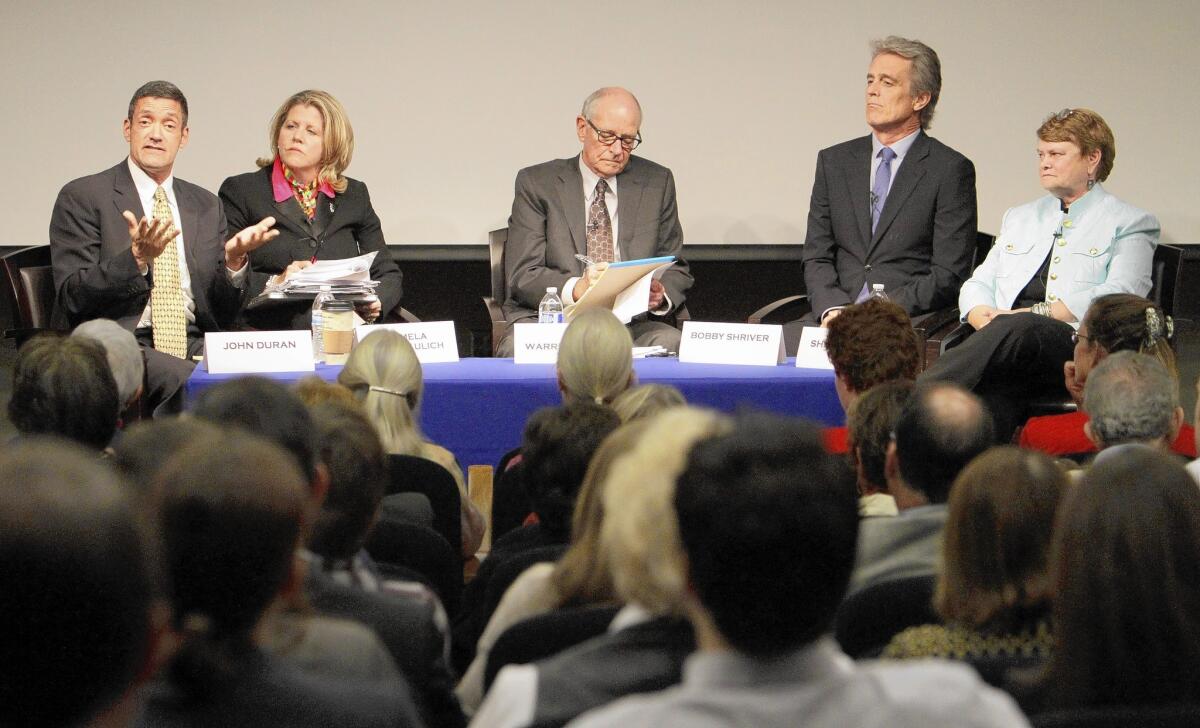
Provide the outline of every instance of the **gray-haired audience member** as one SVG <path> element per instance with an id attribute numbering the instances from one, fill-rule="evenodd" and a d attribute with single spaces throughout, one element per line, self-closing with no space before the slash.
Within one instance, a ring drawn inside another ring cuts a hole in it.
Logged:
<path id="1" fill-rule="evenodd" d="M 79 324 L 72 333 L 72 336 L 84 337 L 99 342 L 103 348 L 117 387 L 118 395 L 122 408 L 128 407 L 142 393 L 145 367 L 142 351 L 134 335 L 129 331 L 110 319 L 96 319 Z"/>
<path id="2" fill-rule="evenodd" d="M 1085 384 L 1083 405 L 1090 418 L 1084 426 L 1085 432 L 1100 451 L 1117 445 L 1136 443 L 1150 445 L 1168 453 L 1184 421 L 1184 412 L 1179 403 L 1178 382 L 1157 358 L 1129 350 L 1108 355 L 1090 374 Z"/>
<path id="3" fill-rule="evenodd" d="M 835 457 L 824 452 L 820 430 L 810 424 L 769 415 L 741 416 L 729 432 L 696 443 L 673 496 L 689 586 L 684 605 L 696 632 L 698 651 L 686 659 L 682 684 L 659 693 L 626 698 L 570 724 L 585 728 L 772 726 L 1026 726 L 1027 722 L 1010 697 L 985 685 L 970 668 L 941 661 L 923 661 L 906 664 L 852 663 L 828 633 L 845 592 L 854 561 L 858 516 L 849 473 Z"/>
<path id="4" fill-rule="evenodd" d="M 18 352 L 13 371 L 13 391 L 8 407 L 9 419 L 21 435 L 56 434 L 97 450 L 106 448 L 116 432 L 121 407 L 116 384 L 100 343 L 87 339 L 48 334 L 34 337 L 25 343 Z"/>
<path id="5" fill-rule="evenodd" d="M 138 710 L 135 684 L 150 673 L 157 632 L 154 605 L 158 591 L 153 546 L 140 529 L 124 487 L 112 471 L 79 446 L 52 438 L 36 438 L 13 446 L 0 453 L 0 620 L 3 627 L 4 658 L 0 667 L 0 725 L 32 728 L 87 725 L 128 726 Z"/>
<path id="6" fill-rule="evenodd" d="M 896 518 L 865 519 L 860 529 L 856 567 L 849 586 L 851 594 L 876 583 L 895 579 L 932 575 L 937 572 L 950 488 L 958 474 L 974 457 L 988 449 L 994 438 L 993 421 L 980 398 L 954 384 L 935 383 L 917 389 L 905 405 L 895 426 L 893 442 L 889 446 L 884 467 L 888 493 L 894 497 L 899 514 Z"/>
<path id="7" fill-rule="evenodd" d="M 865 517 L 898 515 L 895 500 L 887 491 L 885 469 L 888 451 L 892 441 L 892 435 L 901 412 L 913 389 L 912 380 L 902 379 L 877 384 L 856 398 L 847 411 L 847 441 L 850 460 L 856 471 L 859 500 L 859 515 Z"/>

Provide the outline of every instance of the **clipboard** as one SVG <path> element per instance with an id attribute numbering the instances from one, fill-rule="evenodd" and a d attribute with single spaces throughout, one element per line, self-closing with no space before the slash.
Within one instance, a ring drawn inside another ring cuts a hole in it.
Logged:
<path id="1" fill-rule="evenodd" d="M 667 268 L 675 262 L 675 256 L 662 256 L 658 257 L 610 263 L 593 285 L 588 288 L 580 299 L 566 308 L 564 318 L 569 321 L 580 312 L 595 307 L 604 307 L 611 310 L 617 302 L 619 297 L 645 277 Z M 643 307 L 640 312 L 648 311 L 648 299 Z"/>

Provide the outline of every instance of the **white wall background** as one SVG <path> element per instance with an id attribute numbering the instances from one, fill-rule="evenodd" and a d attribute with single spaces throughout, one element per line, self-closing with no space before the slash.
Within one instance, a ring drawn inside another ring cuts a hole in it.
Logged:
<path id="1" fill-rule="evenodd" d="M 892 33 L 919 38 L 940 52 L 945 82 L 932 133 L 976 163 L 981 229 L 996 232 L 1003 209 L 1041 194 L 1035 173 L 1034 131 L 1046 114 L 1067 106 L 1089 106 L 1102 113 L 1116 133 L 1118 153 L 1109 191 L 1160 216 L 1164 241 L 1200 242 L 1200 147 L 1190 136 L 1200 116 L 1195 38 L 1200 29 L 1200 3 L 1195 0 L 1097 0 L 1073 4 L 1023 0 L 989 3 L 936 0 L 719 1 L 416 0 L 234 1 L 175 3 L 4 0 L 0 8 L 0 123 L 10 208 L 0 244 L 44 243 L 55 194 L 67 180 L 111 166 L 128 152 L 120 131 L 129 95 L 143 81 L 162 77 L 176 82 L 189 97 L 191 142 L 177 160 L 176 174 L 215 191 L 225 176 L 251 170 L 255 156 L 266 153 L 268 118 L 282 100 L 301 87 L 325 88 L 346 105 L 356 131 L 356 155 L 348 174 L 367 182 L 391 244 L 482 243 L 487 230 L 505 224 L 517 168 L 578 152 L 573 119 L 584 96 L 599 85 L 624 84 L 640 96 L 645 112 L 642 154 L 675 170 L 686 240 L 697 243 L 801 243 L 817 150 L 866 132 L 862 108 L 869 39 Z"/>

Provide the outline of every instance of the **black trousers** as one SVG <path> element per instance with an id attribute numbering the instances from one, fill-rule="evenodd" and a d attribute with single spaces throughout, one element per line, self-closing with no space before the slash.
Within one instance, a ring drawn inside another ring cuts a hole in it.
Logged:
<path id="1" fill-rule="evenodd" d="M 1064 382 L 1064 364 L 1073 358 L 1074 346 L 1072 342 L 1073 327 L 1066 323 L 1030 313 L 1017 313 L 998 317 L 982 329 L 973 333 L 960 345 L 946 352 L 927 370 L 918 377 L 918 383 L 941 381 L 953 382 L 973 391 L 985 401 L 995 421 L 998 442 L 1008 442 L 1017 426 L 1023 422 L 1029 403 L 1050 398 L 1069 398 Z"/>
<path id="2" fill-rule="evenodd" d="M 146 408 L 150 410 L 155 418 L 174 415 L 183 411 L 184 387 L 196 364 L 191 357 L 203 355 L 204 349 L 204 339 L 199 330 L 189 325 L 188 332 L 188 359 L 182 359 L 153 349 L 152 329 L 148 328 L 135 330 L 135 335 L 144 352 L 146 375 L 143 396 Z"/>

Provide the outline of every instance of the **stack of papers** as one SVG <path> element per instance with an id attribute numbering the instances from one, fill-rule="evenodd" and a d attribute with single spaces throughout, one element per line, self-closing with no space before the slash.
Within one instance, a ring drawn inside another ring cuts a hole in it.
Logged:
<path id="1" fill-rule="evenodd" d="M 664 347 L 660 345 L 645 347 L 633 347 L 632 352 L 632 356 L 634 359 L 650 357 L 662 357 L 669 356 L 670 352 Z"/>
<path id="2" fill-rule="evenodd" d="M 267 285 L 265 292 L 269 294 L 315 294 L 323 290 L 336 294 L 372 294 L 379 282 L 370 279 L 370 269 L 377 252 L 372 252 L 354 258 L 317 261 L 310 266 L 295 272 L 279 285 Z"/>

